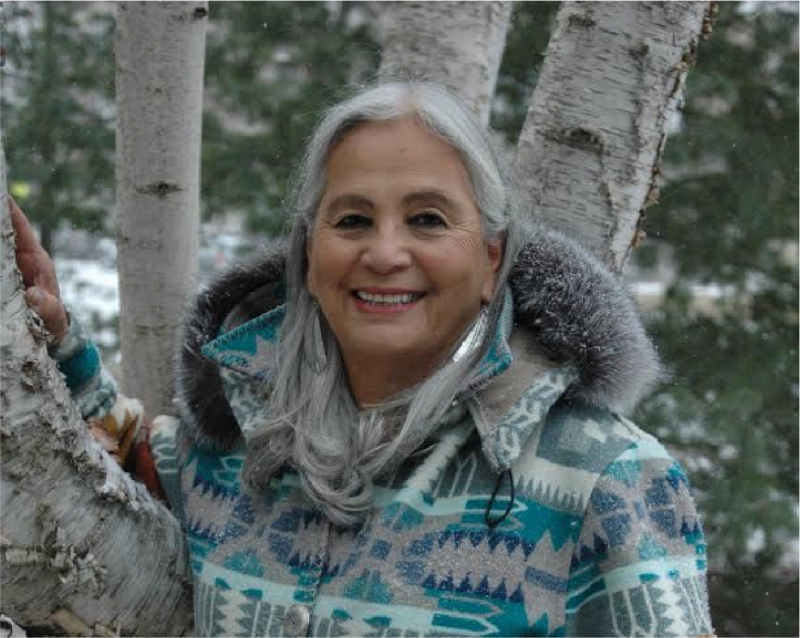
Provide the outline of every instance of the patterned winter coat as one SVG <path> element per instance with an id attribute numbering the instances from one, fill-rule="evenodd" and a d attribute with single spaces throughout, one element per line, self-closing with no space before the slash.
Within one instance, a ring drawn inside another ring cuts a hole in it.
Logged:
<path id="1" fill-rule="evenodd" d="M 482 369 L 482 391 L 453 404 L 437 433 L 379 486 L 373 515 L 359 529 L 337 529 L 302 495 L 297 474 L 288 468 L 263 491 L 253 492 L 240 481 L 250 428 L 262 416 L 284 310 L 281 305 L 283 261 L 278 251 L 254 265 L 231 270 L 198 297 L 187 325 L 178 378 L 181 419 L 158 418 L 152 444 L 162 484 L 187 533 L 193 569 L 196 633 L 219 636 L 518 636 L 611 635 L 688 636 L 713 634 L 707 605 L 705 541 L 684 472 L 660 443 L 619 414 L 633 405 L 657 373 L 657 360 L 627 295 L 619 283 L 577 245 L 550 231 L 538 230 L 525 246 L 510 280 L 503 316 Z M 71 365 L 85 381 L 100 372 Z"/>

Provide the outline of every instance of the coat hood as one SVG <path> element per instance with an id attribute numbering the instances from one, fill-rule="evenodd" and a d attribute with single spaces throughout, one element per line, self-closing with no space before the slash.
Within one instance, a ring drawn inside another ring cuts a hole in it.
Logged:
<path id="1" fill-rule="evenodd" d="M 623 283 L 598 260 L 576 242 L 553 230 L 538 225 L 526 231 L 527 238 L 509 277 L 509 286 L 513 296 L 515 333 L 526 335 L 525 341 L 550 361 L 569 365 L 577 373 L 564 392 L 564 399 L 625 413 L 631 409 L 659 378 L 660 368 L 654 348 L 646 334 L 634 304 Z M 260 316 L 284 302 L 285 243 L 277 242 L 256 259 L 236 266 L 222 273 L 195 298 L 187 313 L 176 361 L 176 396 L 183 421 L 199 444 L 217 449 L 230 449 L 240 437 L 241 433 L 224 394 L 218 363 L 205 357 L 200 349 L 220 334 Z M 519 335 L 511 340 L 511 349 L 520 348 Z"/>

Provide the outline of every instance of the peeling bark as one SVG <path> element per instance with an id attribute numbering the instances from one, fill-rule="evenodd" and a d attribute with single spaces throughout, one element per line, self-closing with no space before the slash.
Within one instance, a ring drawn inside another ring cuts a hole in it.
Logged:
<path id="1" fill-rule="evenodd" d="M 116 58 L 118 123 L 117 127 L 116 220 L 121 309 L 120 328 L 124 376 L 122 383 L 124 394 L 141 399 L 148 415 L 172 414 L 174 344 L 186 302 L 196 289 L 198 268 L 200 156 L 204 57 L 208 8 L 206 2 L 120 2 L 117 7 Z"/>
<path id="2" fill-rule="evenodd" d="M 621 271 L 634 245 L 642 238 L 641 225 L 644 209 L 657 200 L 658 163 L 664 148 L 668 123 L 679 103 L 685 80 L 710 6 L 707 2 L 565 2 L 561 6 L 538 82 L 518 144 L 515 164 L 535 216 L 579 239 L 612 268 Z"/>
<path id="3" fill-rule="evenodd" d="M 455 92 L 473 108 L 484 124 L 488 126 L 491 103 L 497 79 L 513 2 L 386 2 L 377 7 L 383 44 L 379 77 L 412 77 L 426 79 L 443 84 Z"/>
<path id="4" fill-rule="evenodd" d="M 0 143 L 0 405 L 3 411 L 0 420 L 0 580 L 2 613 L 40 635 L 183 635 L 191 632 L 192 622 L 187 553 L 182 529 L 169 511 L 149 496 L 144 486 L 132 480 L 93 439 L 45 346 L 47 334 L 38 317 L 28 309 L 14 255 L 14 236 L 7 208 L 4 155 Z M 2 630 L 21 636 L 18 628 L 3 616 Z"/>

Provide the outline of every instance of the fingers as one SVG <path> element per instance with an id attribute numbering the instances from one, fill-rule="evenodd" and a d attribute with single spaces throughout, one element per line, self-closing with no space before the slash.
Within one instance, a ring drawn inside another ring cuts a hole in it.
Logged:
<path id="1" fill-rule="evenodd" d="M 38 287 L 30 287 L 25 292 L 25 298 L 30 307 L 40 316 L 46 328 L 51 334 L 56 342 L 60 341 L 68 331 L 69 325 L 67 314 L 65 309 L 59 298 Z"/>
<path id="2" fill-rule="evenodd" d="M 34 252 L 43 250 L 35 233 L 27 218 L 18 206 L 12 197 L 8 195 L 7 200 L 13 228 L 16 234 L 16 246 L 17 252 Z"/>
<path id="3" fill-rule="evenodd" d="M 52 261 L 49 255 L 42 247 L 33 228 L 24 214 L 13 199 L 9 195 L 8 204 L 13 228 L 16 234 L 16 246 L 15 253 L 16 261 L 26 287 L 35 286 L 57 297 L 61 296 L 59 287 Z"/>
<path id="4" fill-rule="evenodd" d="M 41 317 L 45 327 L 51 334 L 56 342 L 60 341 L 68 331 L 69 323 L 66 311 L 60 299 L 57 280 L 49 255 L 43 250 L 35 233 L 27 218 L 10 195 L 8 205 L 13 228 L 16 234 L 16 259 L 26 285 L 25 298 L 30 307 Z"/>

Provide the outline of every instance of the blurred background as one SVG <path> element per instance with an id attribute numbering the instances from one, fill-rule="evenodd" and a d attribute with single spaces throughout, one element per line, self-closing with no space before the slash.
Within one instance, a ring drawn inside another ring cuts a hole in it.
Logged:
<path id="1" fill-rule="evenodd" d="M 697 65 L 690 71 L 681 114 L 673 122 L 662 165 L 660 203 L 647 210 L 647 239 L 635 254 L 625 276 L 646 317 L 670 376 L 633 416 L 642 426 L 661 438 L 684 464 L 694 487 L 708 538 L 712 614 L 719 636 L 798 636 L 798 103 L 798 5 L 794 2 L 720 2 L 712 35 L 699 46 Z M 353 85 L 370 81 L 381 56 L 370 2 L 211 2 L 205 78 L 202 172 L 202 279 L 260 247 L 285 227 L 287 180 L 319 112 Z M 118 304 L 114 226 L 114 4 L 98 2 L 8 2 L 3 5 L 5 63 L 2 72 L 2 108 L 9 190 L 39 229 L 43 244 L 54 258 L 65 299 L 93 333 L 110 368 L 119 365 Z M 558 6 L 556 2 L 522 2 L 515 7 L 493 108 L 492 125 L 512 146 L 521 128 Z"/>

